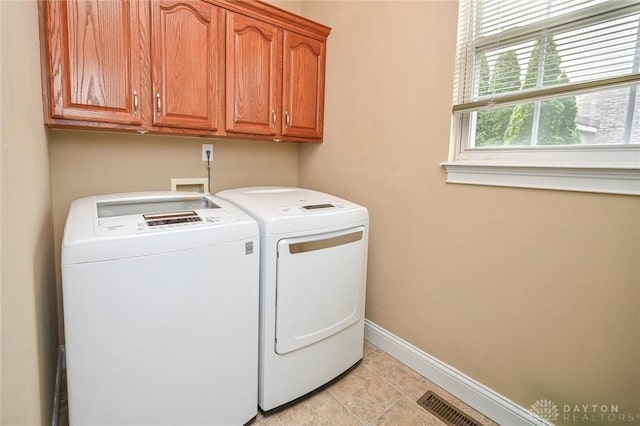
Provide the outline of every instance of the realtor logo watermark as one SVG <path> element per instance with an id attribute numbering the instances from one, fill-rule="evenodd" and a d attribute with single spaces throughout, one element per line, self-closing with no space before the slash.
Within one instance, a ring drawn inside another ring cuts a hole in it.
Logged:
<path id="1" fill-rule="evenodd" d="M 552 401 L 545 399 L 541 399 L 543 400 L 538 400 L 531 406 L 531 410 L 539 419 L 549 421 L 556 421 L 559 417 L 559 412 L 557 407 Z"/>
<path id="2" fill-rule="evenodd" d="M 626 412 L 616 404 L 568 404 L 556 405 L 553 401 L 546 399 L 541 399 L 536 401 L 532 404 L 530 409 L 535 419 L 545 424 L 551 424 L 556 421 L 560 421 L 563 423 L 570 423 L 583 424 L 591 422 L 599 424 L 609 423 L 610 424 L 620 424 L 625 423 L 629 424 L 640 423 L 640 413 L 632 413 Z"/>

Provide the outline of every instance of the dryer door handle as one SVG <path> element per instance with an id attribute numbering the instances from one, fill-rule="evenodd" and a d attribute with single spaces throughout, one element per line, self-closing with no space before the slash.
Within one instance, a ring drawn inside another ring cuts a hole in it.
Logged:
<path id="1" fill-rule="evenodd" d="M 295 243 L 289 245 L 289 250 L 290 254 L 295 254 L 302 253 L 336 247 L 342 245 L 362 240 L 363 232 L 362 230 L 351 233 L 337 236 L 329 238 Z"/>

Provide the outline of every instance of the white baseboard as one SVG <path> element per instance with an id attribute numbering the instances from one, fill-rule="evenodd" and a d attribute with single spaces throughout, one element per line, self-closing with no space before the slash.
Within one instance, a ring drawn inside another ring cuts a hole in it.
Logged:
<path id="1" fill-rule="evenodd" d="M 481 384 L 459 371 L 426 353 L 370 321 L 365 319 L 365 339 L 413 369 L 431 381 L 470 406 L 501 425 L 515 426 L 520 425 L 550 425 L 536 418 L 527 410 L 489 388 Z"/>

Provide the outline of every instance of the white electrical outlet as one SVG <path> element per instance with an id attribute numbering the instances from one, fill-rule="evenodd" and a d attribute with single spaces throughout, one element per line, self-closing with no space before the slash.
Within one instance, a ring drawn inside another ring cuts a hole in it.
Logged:
<path id="1" fill-rule="evenodd" d="M 210 153 L 210 158 L 209 156 L 210 161 L 213 161 L 213 145 L 211 144 L 202 144 L 202 161 L 206 161 L 208 160 L 207 155 L 207 151 L 211 152 Z"/>

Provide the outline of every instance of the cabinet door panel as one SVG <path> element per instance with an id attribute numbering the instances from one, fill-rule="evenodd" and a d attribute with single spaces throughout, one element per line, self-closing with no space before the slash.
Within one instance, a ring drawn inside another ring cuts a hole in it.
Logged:
<path id="1" fill-rule="evenodd" d="M 285 118 L 282 135 L 287 136 L 292 136 L 314 138 L 321 138 L 323 125 L 324 89 L 325 55 L 325 43 L 318 40 L 287 31 L 285 31 L 284 40 L 283 107 Z"/>
<path id="2" fill-rule="evenodd" d="M 281 76 L 280 78 L 281 31 L 271 25 L 233 13 L 227 13 L 227 56 L 226 127 L 227 131 L 267 135 L 275 135 L 280 115 L 278 104 Z"/>
<path id="3" fill-rule="evenodd" d="M 134 99 L 134 92 L 138 96 L 140 85 L 140 42 L 136 33 L 139 21 L 139 3 L 122 0 L 75 0 L 50 2 L 48 6 L 48 41 L 50 62 L 51 112 L 53 117 L 58 118 L 129 124 L 139 124 L 140 120 Z"/>
<path id="4" fill-rule="evenodd" d="M 219 19 L 220 13 L 219 8 L 204 2 L 168 1 L 152 1 L 152 46 L 154 125 L 189 128 L 199 128 L 216 130 L 218 126 L 218 87 L 220 86 L 221 46 L 222 27 Z"/>

